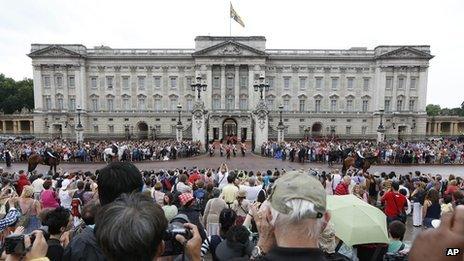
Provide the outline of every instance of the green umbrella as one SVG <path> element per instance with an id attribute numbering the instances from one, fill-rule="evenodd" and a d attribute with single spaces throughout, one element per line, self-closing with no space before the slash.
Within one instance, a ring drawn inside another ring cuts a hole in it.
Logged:
<path id="1" fill-rule="evenodd" d="M 331 220 L 334 226 L 336 236 L 349 246 L 360 244 L 379 243 L 388 243 L 389 241 L 385 214 L 379 209 L 367 203 L 353 195 L 336 196 L 328 195 L 327 198 L 327 209 L 331 215 Z"/>

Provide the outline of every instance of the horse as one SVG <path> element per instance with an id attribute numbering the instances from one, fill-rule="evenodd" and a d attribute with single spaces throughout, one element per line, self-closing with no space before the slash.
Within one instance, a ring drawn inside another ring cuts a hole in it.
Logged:
<path id="1" fill-rule="evenodd" d="M 354 156 L 349 156 L 344 159 L 343 162 L 342 173 L 346 175 L 346 171 L 351 167 L 356 168 L 356 160 L 358 159 L 358 155 L 357 154 L 353 157 Z M 366 156 L 362 161 L 361 170 L 362 168 L 363 173 L 365 173 L 370 167 L 373 163 L 377 162 L 378 158 L 378 156 L 376 155 L 368 155 L 370 156 Z"/>
<path id="2" fill-rule="evenodd" d="M 328 156 L 328 162 L 329 166 L 333 166 L 333 162 L 339 162 L 339 160 L 343 162 L 348 156 L 352 151 L 352 148 L 347 148 L 343 150 L 340 149 L 334 150 L 329 151 Z"/>
<path id="3" fill-rule="evenodd" d="M 125 150 L 129 148 L 128 147 L 127 145 L 121 145 L 123 146 L 119 146 L 118 150 L 117 155 L 114 154 L 112 148 L 107 148 L 103 151 L 103 155 L 104 161 L 108 163 L 108 160 L 113 161 L 114 161 L 116 156 L 118 161 L 121 161 L 123 155 Z"/>
<path id="4" fill-rule="evenodd" d="M 28 159 L 28 172 L 30 172 L 34 171 L 39 164 L 47 165 L 50 166 L 50 171 L 54 170 L 53 171 L 53 173 L 56 173 L 57 165 L 59 165 L 60 161 L 60 159 L 59 155 L 55 155 L 54 154 L 55 158 L 51 157 L 48 158 L 48 163 L 45 162 L 45 159 L 43 155 L 33 153 Z"/>

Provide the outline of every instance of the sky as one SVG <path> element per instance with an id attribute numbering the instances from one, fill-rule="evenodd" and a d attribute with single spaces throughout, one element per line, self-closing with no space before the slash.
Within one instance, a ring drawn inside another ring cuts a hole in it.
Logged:
<path id="1" fill-rule="evenodd" d="M 464 0 L 350 0 L 288 0 L 284 1 L 268 0 L 232 0 L 234 7 L 245 23 L 245 28 L 241 28 L 238 24 L 232 22 L 232 35 L 264 35 L 267 40 L 266 48 L 333 49 L 346 49 L 352 47 L 367 47 L 371 49 L 379 45 L 430 45 L 434 57 L 430 62 L 428 84 L 427 103 L 439 104 L 443 107 L 459 107 L 464 100 L 464 86 L 462 65 L 464 61 Z M 229 0 L 132 0 L 128 1 L 108 0 L 0 0 L 2 11 L 0 18 L 0 72 L 17 80 L 32 76 L 31 60 L 26 55 L 30 50 L 31 43 L 79 43 L 91 48 L 95 46 L 104 45 L 116 48 L 193 48 L 195 35 L 229 35 Z"/>

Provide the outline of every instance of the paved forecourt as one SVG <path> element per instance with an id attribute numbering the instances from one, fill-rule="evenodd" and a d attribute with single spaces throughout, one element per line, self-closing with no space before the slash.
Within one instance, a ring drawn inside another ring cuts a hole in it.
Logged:
<path id="1" fill-rule="evenodd" d="M 256 170 L 264 171 L 275 168 L 288 170 L 299 169 L 307 169 L 311 168 L 329 171 L 334 168 L 342 169 L 340 165 L 335 165 L 330 168 L 327 164 L 315 163 L 307 163 L 303 164 L 295 162 L 284 161 L 275 159 L 262 157 L 254 154 L 247 153 L 246 157 L 239 156 L 233 157 L 229 160 L 224 157 L 217 156 L 213 157 L 206 155 L 169 161 L 151 161 L 135 162 L 135 165 L 141 170 L 151 170 L 198 167 L 201 168 L 218 168 L 224 161 L 228 165 L 230 169 L 240 169 L 258 171 Z M 387 172 L 394 171 L 398 174 L 405 174 L 418 170 L 424 173 L 439 174 L 443 176 L 447 176 L 451 174 L 464 177 L 464 165 L 385 165 L 377 166 L 373 165 L 369 170 L 371 172 Z M 62 163 L 57 168 L 63 171 L 94 171 L 105 166 L 105 163 Z M 6 168 L 5 164 L 0 165 L 6 171 L 13 172 L 11 171 L 27 170 L 27 163 L 14 163 L 11 168 Z M 48 166 L 40 165 L 37 169 L 41 172 L 45 172 L 49 169 Z"/>

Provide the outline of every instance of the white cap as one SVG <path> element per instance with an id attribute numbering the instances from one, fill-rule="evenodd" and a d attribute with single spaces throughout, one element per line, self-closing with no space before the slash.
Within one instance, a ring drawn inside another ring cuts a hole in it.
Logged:
<path id="1" fill-rule="evenodd" d="M 431 223 L 434 228 L 438 228 L 440 226 L 441 222 L 441 220 L 437 219 L 435 219 L 431 221 Z"/>

